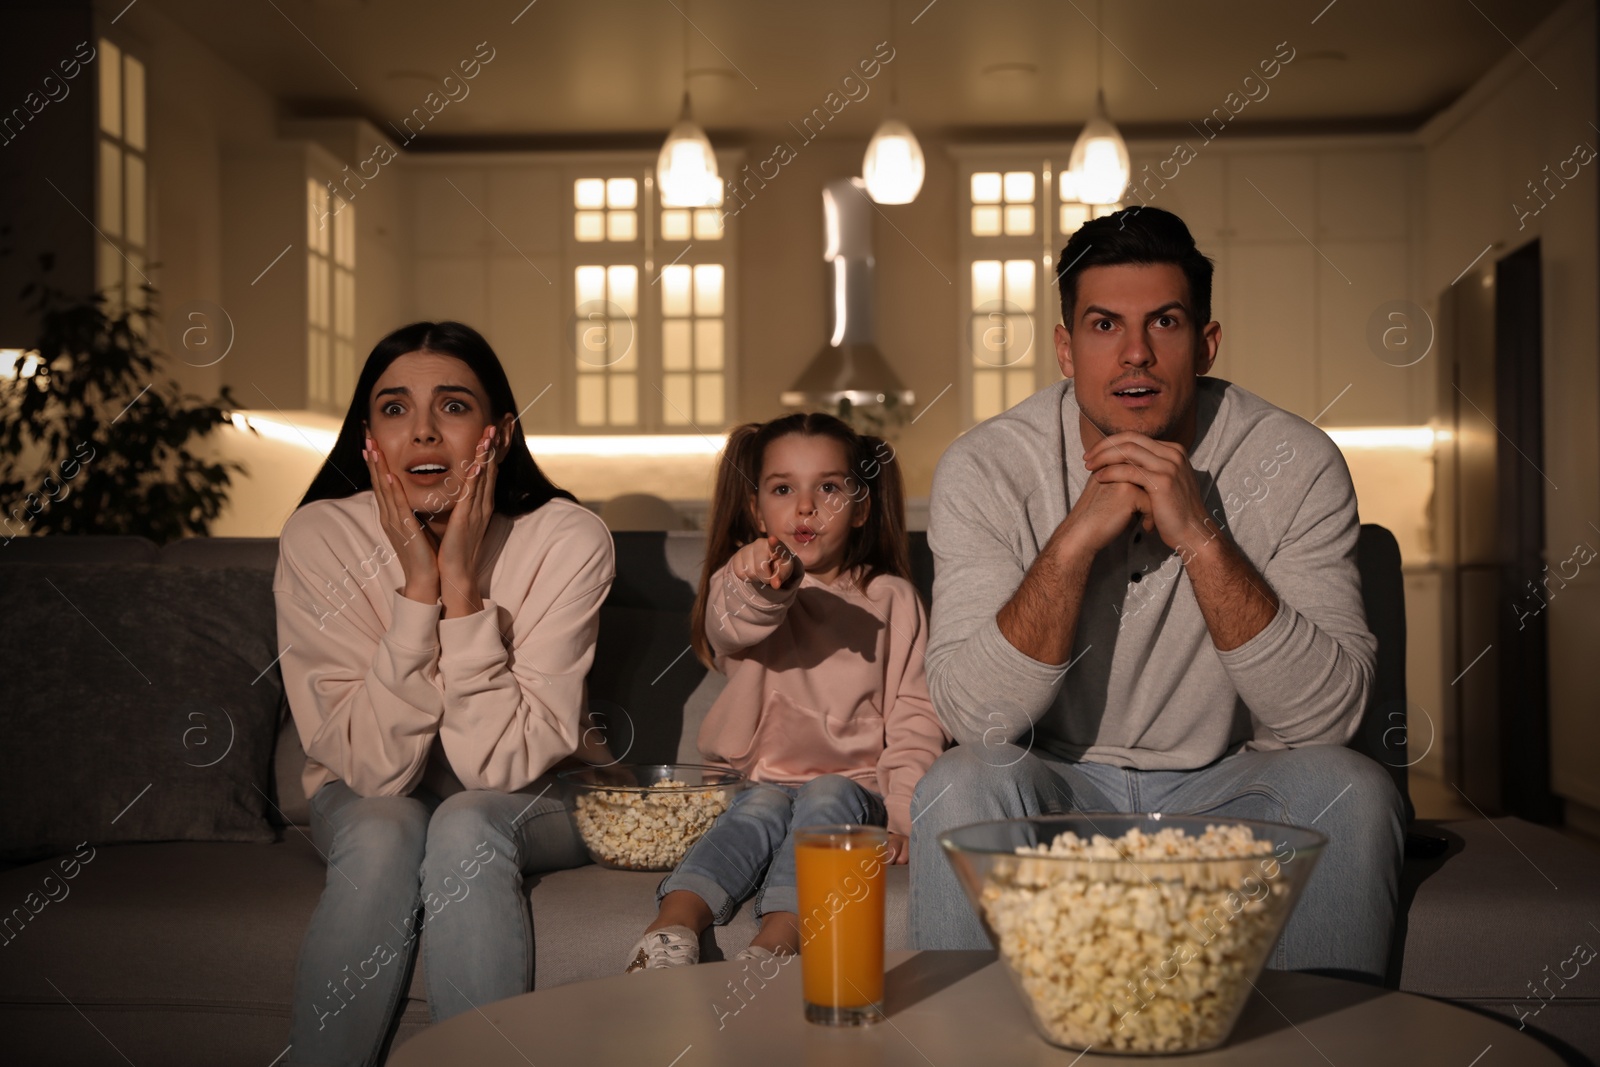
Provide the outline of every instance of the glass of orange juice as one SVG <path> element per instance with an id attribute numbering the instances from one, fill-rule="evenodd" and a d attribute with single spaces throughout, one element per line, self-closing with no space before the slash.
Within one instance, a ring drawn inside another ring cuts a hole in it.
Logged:
<path id="1" fill-rule="evenodd" d="M 888 832 L 882 827 L 849 824 L 810 827 L 795 830 L 796 863 L 803 989 L 807 1021 L 829 1025 L 856 1026 L 883 1019 L 885 916 L 884 862 Z"/>

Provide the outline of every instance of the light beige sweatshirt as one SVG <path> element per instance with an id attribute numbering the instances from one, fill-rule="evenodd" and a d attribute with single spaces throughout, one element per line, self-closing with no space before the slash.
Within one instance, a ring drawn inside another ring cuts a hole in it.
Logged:
<path id="1" fill-rule="evenodd" d="M 381 527 L 375 496 L 369 489 L 346 498 L 316 501 L 294 512 L 282 532 L 274 584 L 284 687 L 308 759 L 302 778 L 307 797 L 337 777 L 362 796 L 405 795 L 423 781 L 440 793 L 460 789 L 521 790 L 576 750 L 582 738 L 586 675 L 593 660 L 600 608 L 614 577 L 613 537 L 596 514 L 560 497 L 521 517 L 493 516 L 480 553 L 479 583 L 484 609 L 466 617 L 442 619 L 442 607 L 404 598 L 404 568 Z"/>

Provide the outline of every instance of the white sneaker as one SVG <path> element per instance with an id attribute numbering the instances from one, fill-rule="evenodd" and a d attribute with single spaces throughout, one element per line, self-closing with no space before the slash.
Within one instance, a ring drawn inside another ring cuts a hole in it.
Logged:
<path id="1" fill-rule="evenodd" d="M 624 973 L 631 973 L 645 969 L 655 969 L 691 965 L 699 962 L 699 937 L 689 928 L 678 924 L 646 933 L 637 943 L 631 960 Z"/>
<path id="2" fill-rule="evenodd" d="M 736 953 L 733 958 L 737 961 L 746 960 L 760 962 L 770 959 L 781 959 L 794 954 L 788 952 L 778 953 L 761 946 L 750 945 Z"/>

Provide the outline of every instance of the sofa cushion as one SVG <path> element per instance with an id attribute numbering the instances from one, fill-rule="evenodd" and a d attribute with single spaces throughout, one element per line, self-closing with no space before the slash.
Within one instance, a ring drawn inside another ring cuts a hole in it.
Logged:
<path id="1" fill-rule="evenodd" d="M 240 569 L 209 570 L 144 564 L 65 564 L 10 566 L 0 587 L 0 617 L 26 621 L 27 639 L 0 644 L 0 674 L 7 688 L 7 743 L 0 747 L 0 857 L 14 860 L 69 852 L 79 843 L 173 840 L 268 842 L 275 837 L 265 818 L 269 767 L 283 693 L 277 670 L 270 573 Z"/>
<path id="2" fill-rule="evenodd" d="M 679 741 L 684 729 L 684 703 L 707 671 L 689 649 L 688 611 L 618 606 L 608 603 L 601 607 L 595 658 L 587 678 L 588 714 L 587 728 L 600 731 L 617 760 L 632 763 L 671 763 L 677 758 Z"/>

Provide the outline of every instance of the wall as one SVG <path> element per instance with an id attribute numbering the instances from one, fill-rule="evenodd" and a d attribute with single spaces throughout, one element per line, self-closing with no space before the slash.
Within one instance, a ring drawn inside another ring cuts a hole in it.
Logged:
<path id="1" fill-rule="evenodd" d="M 11 248 L 9 255 L 0 255 L 0 347 L 29 347 L 37 337 L 37 324 L 17 296 L 24 286 L 46 277 L 51 284 L 79 296 L 94 289 L 97 237 L 84 215 L 93 218 L 95 201 L 97 68 L 94 61 L 79 63 L 74 57 L 98 46 L 89 3 L 75 4 L 7 4 L 4 33 L 12 41 L 27 41 L 26 55 L 0 67 L 0 225 L 11 230 L 0 239 L 0 248 Z M 54 266 L 48 277 L 41 274 L 40 255 L 54 256 Z M 66 79 L 63 72 L 76 70 L 75 78 Z"/>
<path id="2" fill-rule="evenodd" d="M 1536 212 L 1527 185 L 1572 156 L 1577 144 L 1600 147 L 1596 128 L 1596 25 L 1594 4 L 1575 0 L 1553 15 L 1455 104 L 1422 129 L 1426 166 L 1423 291 L 1440 293 L 1482 253 L 1475 271 L 1536 238 L 1541 242 L 1544 294 L 1544 472 L 1556 488 L 1546 490 L 1547 560 L 1565 560 L 1579 540 L 1600 548 L 1600 543 L 1600 426 L 1600 266 L 1597 239 L 1597 161 L 1585 165 L 1576 179 L 1551 189 L 1548 205 Z M 1600 730 L 1594 674 L 1594 644 L 1600 625 L 1600 569 L 1587 566 L 1549 602 L 1552 783 L 1556 792 L 1591 809 L 1600 809 Z"/>
<path id="3" fill-rule="evenodd" d="M 161 268 L 152 271 L 167 329 L 165 348 L 176 355 L 169 365 L 172 374 L 187 391 L 211 398 L 228 378 L 228 359 L 210 365 L 210 351 L 184 349 L 182 331 L 197 322 L 183 314 L 196 300 L 222 307 L 225 257 L 235 252 L 225 244 L 223 158 L 238 146 L 268 144 L 275 138 L 276 102 L 151 4 L 134 4 L 116 22 L 114 35 L 146 63 L 152 241 L 149 259 Z M 210 314 L 203 323 L 222 337 L 223 323 Z M 112 4 L 107 20 L 125 5 Z"/>

